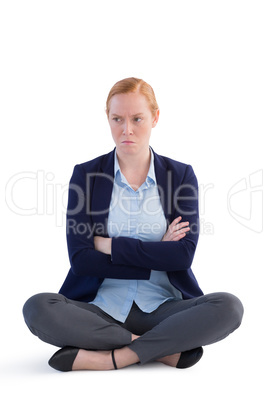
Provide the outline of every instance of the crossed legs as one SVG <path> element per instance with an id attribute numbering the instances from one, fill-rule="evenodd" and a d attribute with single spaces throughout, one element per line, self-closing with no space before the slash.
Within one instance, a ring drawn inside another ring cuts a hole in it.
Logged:
<path id="1" fill-rule="evenodd" d="M 129 316 L 124 324 L 117 321 L 94 305 L 70 300 L 59 294 L 44 293 L 33 296 L 25 304 L 23 310 L 25 321 L 32 333 L 44 341 L 59 347 L 72 346 L 80 349 L 73 365 L 73 370 L 84 369 L 104 370 L 113 368 L 113 363 L 111 357 L 111 350 L 115 350 L 114 354 L 118 369 L 138 362 L 142 364 L 156 360 L 175 367 L 181 352 L 216 342 L 226 337 L 240 325 L 243 314 L 243 307 L 240 301 L 234 296 L 227 293 L 216 293 L 188 300 L 178 301 L 169 301 L 163 304 L 156 310 L 150 314 L 144 313 L 134 304 Z"/>

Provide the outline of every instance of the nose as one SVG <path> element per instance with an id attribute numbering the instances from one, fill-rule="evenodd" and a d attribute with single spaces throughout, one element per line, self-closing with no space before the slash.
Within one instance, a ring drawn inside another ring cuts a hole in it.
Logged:
<path id="1" fill-rule="evenodd" d="M 123 134 L 126 135 L 132 135 L 133 133 L 133 131 L 131 123 L 127 118 L 124 123 L 123 130 Z"/>

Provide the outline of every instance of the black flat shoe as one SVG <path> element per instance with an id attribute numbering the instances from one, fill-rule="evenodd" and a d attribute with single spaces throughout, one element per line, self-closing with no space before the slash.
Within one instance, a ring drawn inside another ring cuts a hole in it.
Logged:
<path id="1" fill-rule="evenodd" d="M 201 358 L 203 354 L 203 349 L 202 347 L 198 347 L 198 348 L 183 352 L 182 352 L 179 360 L 176 367 L 182 369 L 188 368 L 196 364 Z"/>
<path id="2" fill-rule="evenodd" d="M 51 367 L 57 370 L 65 372 L 72 371 L 72 369 L 73 363 L 78 353 L 79 349 L 77 348 L 67 346 L 61 349 L 54 354 L 50 359 L 48 363 Z"/>

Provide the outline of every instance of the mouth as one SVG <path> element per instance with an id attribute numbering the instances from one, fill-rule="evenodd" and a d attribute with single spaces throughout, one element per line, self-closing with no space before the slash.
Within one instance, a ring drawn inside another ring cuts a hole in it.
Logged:
<path id="1" fill-rule="evenodd" d="M 134 144 L 134 142 L 132 141 L 122 141 L 123 144 Z"/>

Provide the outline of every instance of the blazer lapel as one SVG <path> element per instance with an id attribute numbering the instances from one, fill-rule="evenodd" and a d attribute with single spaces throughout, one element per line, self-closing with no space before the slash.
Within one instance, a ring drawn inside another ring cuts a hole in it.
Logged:
<path id="1" fill-rule="evenodd" d="M 173 187 L 172 170 L 168 170 L 168 167 L 164 159 L 153 151 L 154 155 L 154 161 L 155 171 L 158 188 L 160 198 L 164 213 L 169 225 L 173 219 L 173 207 L 172 209 L 173 201 Z"/>
<path id="2" fill-rule="evenodd" d="M 102 236 L 108 236 L 107 227 L 108 216 L 111 198 L 113 188 L 114 174 L 114 157 L 115 149 L 106 155 L 105 155 L 101 163 L 100 170 L 94 177 L 94 182 L 92 194 L 92 201 L 91 205 L 92 219 L 95 226 L 95 234 Z"/>

